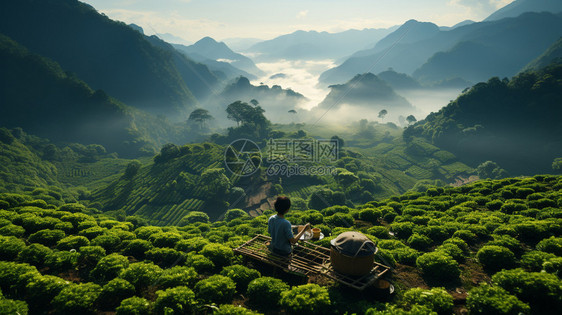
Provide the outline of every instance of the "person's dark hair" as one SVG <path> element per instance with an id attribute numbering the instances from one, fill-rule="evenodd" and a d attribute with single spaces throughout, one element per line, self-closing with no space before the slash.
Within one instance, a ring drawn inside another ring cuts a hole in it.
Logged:
<path id="1" fill-rule="evenodd" d="M 274 204 L 275 209 L 278 213 L 279 214 L 283 215 L 288 212 L 289 208 L 290 210 L 291 202 L 289 198 L 290 197 L 282 196 L 278 196 Z"/>

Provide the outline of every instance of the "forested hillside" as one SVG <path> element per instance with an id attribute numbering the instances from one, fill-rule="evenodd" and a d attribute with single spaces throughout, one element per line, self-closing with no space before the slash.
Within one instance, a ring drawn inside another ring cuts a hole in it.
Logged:
<path id="1" fill-rule="evenodd" d="M 258 312 L 327 314 L 348 312 L 374 314 L 444 314 L 468 312 L 478 314 L 555 314 L 562 305 L 562 284 L 560 279 L 562 252 L 561 223 L 562 178 L 554 176 L 536 176 L 531 178 L 484 181 L 461 187 L 431 188 L 423 192 L 400 195 L 354 208 L 343 206 L 326 207 L 319 210 L 293 211 L 286 217 L 294 224 L 310 222 L 329 236 L 316 243 L 327 247 L 331 238 L 346 230 L 361 231 L 375 242 L 380 250 L 376 260 L 391 266 L 396 293 L 390 296 L 373 288 L 358 292 L 317 277 L 307 284 L 306 277 L 272 272 L 270 267 L 248 268 L 232 250 L 256 234 L 265 233 L 268 213 L 254 218 L 237 211 L 228 211 L 224 221 L 209 222 L 205 213 L 193 212 L 184 217 L 178 226 L 157 227 L 145 225 L 139 218 L 121 216 L 118 220 L 78 204 L 55 204 L 23 195 L 0 193 L 0 287 L 0 308 L 7 313 L 39 313 L 90 314 L 115 311 L 119 314 L 162 314 L 171 310 L 178 313 L 253 314 Z"/>
<path id="2" fill-rule="evenodd" d="M 185 138 L 177 135 L 174 127 L 163 118 L 156 117 L 125 105 L 107 95 L 103 90 L 94 91 L 88 85 L 72 74 L 64 71 L 57 63 L 32 53 L 6 36 L 0 34 L 0 103 L 0 125 L 9 128 L 19 127 L 32 134 L 48 138 L 56 142 L 78 142 L 88 144 L 102 144 L 107 150 L 127 156 L 152 155 L 160 146 L 169 141 Z"/>
<path id="3" fill-rule="evenodd" d="M 114 97 L 132 106 L 152 112 L 177 117 L 178 113 L 184 116 L 198 103 L 189 88 L 198 88 L 201 84 L 199 76 L 214 77 L 206 67 L 199 67 L 191 61 L 184 61 L 193 66 L 192 74 L 186 77 L 179 71 L 171 54 L 150 44 L 143 35 L 123 23 L 114 21 L 99 13 L 92 7 L 76 0 L 48 0 L 42 1 L 23 0 L 19 1 L 3 1 L 0 5 L 0 31 L 34 52 L 58 62 L 67 71 L 71 71 L 95 89 L 102 89 Z"/>
<path id="4" fill-rule="evenodd" d="M 534 174 L 542 172 L 550 172 L 553 160 L 562 156 L 562 149 L 560 137 L 562 131 L 559 118 L 562 113 L 562 65 L 554 64 L 539 71 L 522 73 L 510 80 L 506 79 L 492 78 L 487 82 L 477 84 L 438 112 L 428 115 L 425 120 L 419 122 L 405 130 L 404 135 L 405 139 L 409 139 L 413 136 L 425 137 L 436 145 L 452 152 L 467 164 L 476 165 L 487 160 L 495 161 L 512 174 Z"/>

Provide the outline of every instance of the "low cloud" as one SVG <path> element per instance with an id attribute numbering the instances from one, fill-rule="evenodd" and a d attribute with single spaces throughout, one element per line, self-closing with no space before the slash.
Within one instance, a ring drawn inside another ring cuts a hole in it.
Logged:
<path id="1" fill-rule="evenodd" d="M 304 10 L 299 12 L 298 11 L 297 18 L 305 18 L 307 15 L 309 11 L 308 10 Z"/>

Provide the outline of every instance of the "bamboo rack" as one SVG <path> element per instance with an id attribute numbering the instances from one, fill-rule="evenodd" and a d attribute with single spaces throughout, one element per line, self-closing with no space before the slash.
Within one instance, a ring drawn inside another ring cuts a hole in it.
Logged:
<path id="1" fill-rule="evenodd" d="M 235 253 L 278 267 L 288 272 L 301 274 L 309 277 L 316 275 L 328 277 L 344 285 L 360 290 L 362 290 L 371 285 L 391 268 L 375 262 L 373 268 L 369 274 L 359 277 L 349 276 L 336 272 L 331 265 L 330 260 L 330 250 L 326 248 L 304 241 L 300 242 L 294 246 L 292 254 L 288 257 L 279 255 L 272 252 L 268 248 L 271 238 L 264 235 L 257 235 L 252 239 L 235 249 Z"/>

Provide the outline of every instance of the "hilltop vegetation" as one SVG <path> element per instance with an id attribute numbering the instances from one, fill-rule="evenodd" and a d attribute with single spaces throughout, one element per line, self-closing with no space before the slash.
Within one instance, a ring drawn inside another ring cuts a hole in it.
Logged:
<path id="1" fill-rule="evenodd" d="M 561 126 L 557 118 L 561 116 L 562 90 L 562 65 L 554 64 L 539 71 L 522 73 L 510 80 L 506 79 L 492 78 L 487 82 L 477 84 L 438 112 L 428 115 L 425 120 L 407 128 L 404 133 L 405 140 L 413 136 L 423 137 L 438 146 L 453 153 L 466 163 L 475 166 L 487 160 L 495 161 L 512 174 L 534 174 L 542 172 L 550 172 L 553 160 L 562 156 L 562 147 L 560 143 Z"/>
<path id="2" fill-rule="evenodd" d="M 193 67 L 193 71 L 186 72 L 178 68 L 177 61 L 171 53 L 156 47 L 146 40 L 143 35 L 121 22 L 112 21 L 106 16 L 99 13 L 92 7 L 76 0 L 57 1 L 53 0 L 39 1 L 24 0 L 20 1 L 4 1 L 0 6 L 0 32 L 25 46 L 33 52 L 49 58 L 57 62 L 66 70 L 74 73 L 88 84 L 96 89 L 101 89 L 129 105 L 155 113 L 175 117 L 179 114 L 186 115 L 188 110 L 198 104 L 190 89 L 202 92 L 206 90 L 201 78 L 216 78 L 205 66 L 201 66 L 190 60 L 182 60 L 182 63 Z"/>
<path id="3" fill-rule="evenodd" d="M 269 213 L 253 218 L 230 210 L 223 221 L 210 222 L 201 212 L 193 212 L 182 219 L 179 226 L 158 227 L 146 225 L 137 217 L 112 218 L 78 204 L 55 204 L 23 195 L 0 193 L 0 269 L 1 309 L 21 313 L 81 313 L 90 314 L 117 310 L 117 314 L 161 314 L 165 308 L 184 313 L 208 313 L 229 314 L 234 311 L 246 313 L 267 311 L 295 313 L 304 310 L 315 313 L 334 313 L 351 312 L 375 314 L 394 314 L 400 312 L 448 314 L 466 309 L 475 314 L 554 314 L 562 306 L 561 257 L 562 176 L 536 176 L 531 178 L 482 181 L 461 187 L 433 188 L 366 203 L 360 207 L 332 206 L 317 210 L 291 211 L 287 218 L 294 224 L 311 222 L 329 236 L 317 243 L 328 247 L 330 238 L 351 229 L 360 231 L 375 241 L 380 249 L 377 260 L 392 266 L 396 293 L 391 298 L 369 290 L 359 293 L 329 282 L 321 286 L 306 283 L 306 278 L 278 274 L 272 279 L 271 268 L 252 269 L 241 265 L 240 257 L 233 255 L 232 249 L 258 233 L 265 233 Z M 304 300 L 294 296 L 307 296 Z"/>

